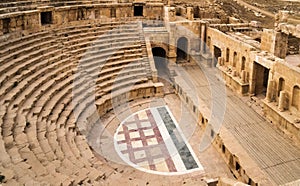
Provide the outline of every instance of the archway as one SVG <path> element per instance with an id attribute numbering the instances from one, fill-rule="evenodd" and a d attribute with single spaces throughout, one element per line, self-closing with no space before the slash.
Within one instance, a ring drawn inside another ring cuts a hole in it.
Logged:
<path id="1" fill-rule="evenodd" d="M 158 76 L 164 78 L 169 79 L 169 71 L 167 62 L 166 57 L 166 52 L 163 48 L 159 47 L 154 47 L 153 49 L 152 47 L 153 59 L 154 57 L 155 66 L 157 70 L 158 74 Z"/>
<path id="2" fill-rule="evenodd" d="M 295 107 L 299 112 L 300 110 L 300 100 L 299 102 L 300 98 L 300 90 L 299 86 L 294 86 L 293 89 L 292 102 L 292 106 Z"/>
<path id="3" fill-rule="evenodd" d="M 254 62 L 254 71 L 253 71 L 256 82 L 255 80 L 255 94 L 257 95 L 261 95 L 265 96 L 266 95 L 266 91 L 268 86 L 269 70 L 269 69 L 256 62 Z"/>
<path id="4" fill-rule="evenodd" d="M 277 95 L 279 98 L 280 94 L 280 91 L 284 90 L 285 84 L 285 80 L 283 78 L 279 78 L 278 91 Z"/>
<path id="5" fill-rule="evenodd" d="M 180 62 L 186 61 L 187 59 L 188 42 L 187 38 L 183 37 L 180 37 L 177 42 L 177 63 Z"/>
<path id="6" fill-rule="evenodd" d="M 216 46 L 214 46 L 214 54 L 213 67 L 216 67 L 217 66 L 218 58 L 222 56 L 222 52 L 220 48 Z"/>

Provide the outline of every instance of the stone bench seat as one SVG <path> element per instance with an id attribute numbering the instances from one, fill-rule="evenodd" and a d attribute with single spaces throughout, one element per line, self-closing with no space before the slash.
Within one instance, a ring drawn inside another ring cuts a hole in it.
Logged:
<path id="1" fill-rule="evenodd" d="M 43 55 L 44 51 L 52 50 L 55 45 L 56 49 L 60 47 L 59 46 L 54 39 L 52 40 L 43 42 L 33 46 L 31 46 L 27 48 L 23 48 L 23 50 L 19 50 L 8 55 L 1 57 L 0 60 L 7 62 L 6 64 L 6 68 L 8 65 L 12 66 L 13 62 L 15 62 L 17 60 L 23 61 L 29 59 L 38 55 Z"/>
<path id="2" fill-rule="evenodd" d="M 124 68 L 129 68 L 133 69 L 137 68 L 141 68 L 140 63 L 140 62 L 142 59 L 143 58 L 138 58 L 136 59 L 128 59 L 120 60 L 108 63 L 101 67 L 101 70 L 100 68 L 96 66 L 95 68 L 91 69 L 87 69 L 86 71 L 89 75 L 89 77 L 93 79 L 95 82 L 93 83 L 97 83 L 100 77 L 100 80 L 104 74 L 109 74 L 107 73 L 114 72 L 112 71 L 118 69 L 120 70 Z M 115 73 L 118 73 L 116 70 Z"/>
<path id="3" fill-rule="evenodd" d="M 2 6 L 1 8 L 0 9 L 0 14 L 5 14 L 17 12 L 28 11 L 36 9 L 36 5 L 14 5 L 16 6 L 8 5 L 11 7 L 2 7 L 4 6 L 0 4 L 0 6 Z"/>
<path id="4" fill-rule="evenodd" d="M 137 45 L 118 46 L 116 46 L 112 48 L 108 48 L 100 50 L 101 51 L 93 50 L 87 51 L 87 52 L 82 58 L 80 61 L 80 64 L 83 65 L 87 64 L 90 62 L 99 61 L 100 59 L 107 60 L 110 58 L 114 59 L 113 58 L 118 56 L 119 55 L 124 55 L 126 51 L 131 50 L 135 50 L 137 53 L 137 55 L 140 51 L 140 45 L 136 44 Z"/>
<path id="5" fill-rule="evenodd" d="M 102 41 L 98 44 L 100 45 L 91 44 L 95 39 L 96 38 L 89 38 L 87 42 L 86 40 L 88 39 L 84 38 L 83 37 L 84 42 L 80 42 L 78 41 L 75 43 L 70 44 L 68 48 L 71 52 L 73 54 L 84 53 L 85 51 L 90 52 L 102 52 L 102 51 L 104 47 L 101 47 L 101 45 L 108 44 L 108 45 L 105 46 L 109 46 L 109 44 L 118 43 L 120 42 L 127 41 L 128 45 L 132 45 L 136 44 L 135 40 L 138 39 L 136 36 L 134 36 L 130 38 L 127 37 L 115 39 L 113 38 L 105 40 L 107 41 L 100 40 Z M 110 49 L 108 48 L 106 47 L 106 49 Z"/>
<path id="6" fill-rule="evenodd" d="M 15 75 L 21 74 L 22 72 L 23 71 L 27 69 L 31 66 L 35 64 L 34 61 L 41 62 L 43 62 L 44 59 L 50 55 L 55 56 L 55 55 L 59 55 L 62 52 L 57 50 L 56 49 L 57 45 L 53 45 L 51 48 L 45 49 L 41 49 L 31 53 L 25 56 L 23 56 L 14 60 L 12 60 L 4 65 L 3 64 L 3 69 L 1 69 L 1 77 L 4 76 L 12 77 Z M 45 54 L 43 55 L 42 56 L 40 52 L 44 52 Z"/>
<path id="7" fill-rule="evenodd" d="M 57 69 L 57 67 L 63 67 L 64 63 L 63 62 L 65 61 L 59 61 L 62 63 L 50 63 L 51 65 L 46 64 L 43 66 L 47 68 L 40 68 L 40 66 L 37 67 L 41 69 L 37 69 L 33 67 L 32 68 L 27 70 L 28 73 L 22 76 L 24 79 L 21 80 L 18 84 L 19 93 L 21 93 L 24 95 L 15 94 L 15 96 L 10 99 L 14 99 L 13 100 L 12 104 L 18 105 L 22 105 L 25 98 L 28 98 L 29 93 L 26 92 L 25 89 L 28 85 L 30 86 L 35 83 L 36 80 L 42 76 L 47 73 L 50 73 L 52 69 Z M 17 79 L 16 81 L 18 81 Z M 5 92 L 7 92 L 6 90 Z M 34 72 L 36 73 L 33 73 Z"/>
<path id="8" fill-rule="evenodd" d="M 50 61 L 40 61 L 42 62 L 46 62 L 42 64 L 37 63 L 39 62 L 38 59 L 36 63 L 31 63 L 29 62 L 25 64 L 23 64 L 27 66 L 27 70 L 26 68 L 22 67 L 19 69 L 12 69 L 13 71 L 8 72 L 4 78 L 2 75 L 2 82 L 1 82 L 3 89 L 1 87 L 0 89 L 4 90 L 4 94 L 6 94 L 11 91 L 14 87 L 17 87 L 19 83 L 23 83 L 21 82 L 27 80 L 29 83 L 34 80 L 34 77 L 40 78 L 39 77 L 44 74 L 37 76 L 39 70 L 43 69 L 47 69 L 43 71 L 46 72 L 50 70 L 56 66 L 56 65 L 57 64 L 59 67 L 59 63 L 56 63 L 55 65 L 49 65 L 48 62 L 52 62 L 50 58 Z M 32 69 L 30 68 L 37 70 L 37 74 L 34 75 L 33 72 L 29 71 L 28 69 Z M 20 69 L 24 69 L 23 73 L 19 73 Z M 27 79 L 27 77 L 32 77 L 32 79 Z M 31 59 L 35 62 L 37 60 L 33 59 Z M 15 74 L 20 74 L 18 75 L 14 77 Z M 29 65 L 33 65 L 34 66 L 29 66 Z M 63 59 L 62 62 L 64 61 Z M 23 75 L 24 73 L 24 77 Z"/>
<path id="9" fill-rule="evenodd" d="M 9 167 L 11 163 L 12 163 L 9 155 L 6 149 L 4 140 L 3 140 L 1 135 L 0 142 L 0 165 L 1 165 L 8 168 L 8 165 Z"/>
<path id="10" fill-rule="evenodd" d="M 117 43 L 120 44 L 125 44 L 124 42 L 128 43 L 122 47 L 139 44 L 136 41 L 137 37 L 134 36 L 130 38 L 126 37 L 115 39 L 111 38 L 110 40 L 104 41 L 103 40 L 98 44 L 96 45 L 91 43 L 95 40 L 95 38 L 91 38 L 87 39 L 85 38 L 81 39 L 84 41 L 80 42 L 76 41 L 76 42 L 77 43 L 73 42 L 70 44 L 67 45 L 70 47 L 67 47 L 71 52 L 74 56 L 74 54 L 76 55 L 81 53 L 90 52 L 98 53 L 104 51 L 102 50 L 112 49 L 114 48 L 113 45 L 121 47 L 122 45 L 116 45 Z"/>
<path id="11" fill-rule="evenodd" d="M 93 26 L 87 25 L 74 26 L 62 28 L 55 30 L 56 34 L 59 36 L 63 36 L 66 38 L 72 39 L 73 37 L 74 36 L 82 34 L 86 35 L 95 34 L 99 35 L 100 34 L 106 33 L 112 30 L 117 31 L 126 31 L 128 29 L 129 30 L 131 31 L 136 30 L 136 24 L 131 24 L 127 26 L 127 29 L 126 29 L 123 28 L 120 23 L 116 22 L 111 22 L 113 23 L 102 23 L 98 25 Z"/>
<path id="12" fill-rule="evenodd" d="M 129 46 L 139 46 L 141 49 L 141 44 L 137 42 L 134 42 L 130 40 L 126 39 L 120 39 L 118 42 L 106 43 L 99 42 L 99 45 L 98 43 L 94 43 L 87 49 L 89 49 L 87 53 L 92 52 L 100 51 L 104 50 L 113 49 L 115 50 L 115 48 L 125 48 Z"/>
<path id="13" fill-rule="evenodd" d="M 18 86 L 12 91 L 7 92 L 6 99 L 11 100 L 20 99 L 23 100 L 18 103 L 14 103 L 17 105 L 20 107 L 22 103 L 31 96 L 28 95 L 31 95 L 33 90 L 37 90 L 39 87 L 43 85 L 43 81 L 45 82 L 50 80 L 51 78 L 51 73 L 48 73 L 49 76 L 48 76 L 39 77 L 37 73 L 36 75 L 38 76 L 33 76 L 31 80 L 23 81 L 17 85 L 20 85 Z M 36 83 L 35 80 L 37 80 L 41 83 Z M 23 96 L 20 96 L 21 92 Z M 69 68 L 69 66 L 66 67 Z M 35 78 L 38 77 L 40 78 Z M 48 77 L 48 79 L 46 78 Z M 29 87 L 28 85 L 29 83 Z M 26 92 L 25 90 L 26 88 Z M 9 96 L 10 94 L 10 98 Z M 11 102 L 13 103 L 15 102 Z M 61 72 L 61 69 L 60 70 Z"/>
<path id="14" fill-rule="evenodd" d="M 125 66 L 127 63 L 128 65 L 128 61 L 133 60 L 131 61 L 142 60 L 142 55 L 138 53 L 133 55 L 124 54 L 126 53 L 123 51 L 117 51 L 117 52 L 112 54 L 110 53 L 103 54 L 98 56 L 93 56 L 93 58 L 90 58 L 86 60 L 82 60 L 80 63 L 80 67 L 84 70 L 91 72 L 95 70 L 96 69 L 99 71 L 103 71 L 104 69 L 108 67 L 112 67 L 116 65 L 122 65 L 123 61 Z M 106 55 L 107 57 L 104 56 Z"/>
<path id="15" fill-rule="evenodd" d="M 136 36 L 136 33 L 134 34 L 129 35 L 125 34 L 121 37 L 117 37 L 117 34 L 116 37 L 112 37 L 100 38 L 99 39 L 94 41 L 93 44 L 96 47 L 100 47 L 104 44 L 110 44 L 108 45 L 115 43 L 123 42 L 124 41 L 129 41 L 126 43 L 131 43 L 131 45 L 133 45 L 137 43 L 138 42 L 140 42 L 140 40 L 138 36 Z M 102 48 L 97 48 L 100 49 Z"/>
<path id="16" fill-rule="evenodd" d="M 115 71 L 112 71 L 111 73 L 104 75 L 97 79 L 96 84 L 97 86 L 102 84 L 103 83 L 108 82 L 106 81 L 113 79 L 111 80 L 118 79 L 129 73 L 131 73 L 132 76 L 133 74 L 133 76 L 137 74 L 144 73 L 145 70 L 142 68 L 132 68 L 134 69 L 126 70 L 128 69 L 120 71 L 119 70 Z"/>
<path id="17" fill-rule="evenodd" d="M 120 66 L 116 66 L 109 68 L 108 68 L 101 70 L 101 72 L 98 76 L 97 81 L 96 79 L 96 84 L 98 84 L 98 83 L 103 81 L 103 80 L 108 78 L 109 77 L 115 76 L 112 74 L 120 72 L 122 70 L 124 71 L 128 69 L 138 69 L 136 68 L 143 70 L 145 70 L 141 65 L 139 62 L 140 61 L 134 61 L 132 62 L 131 62 L 125 66 L 121 65 Z"/>
<path id="18" fill-rule="evenodd" d="M 70 75 L 72 74 L 72 70 L 70 70 L 68 75 L 64 74 L 61 76 L 61 80 L 57 79 L 56 81 L 54 80 L 55 83 L 51 83 L 51 84 L 49 87 L 50 90 L 44 91 L 44 93 L 42 97 L 37 101 L 38 105 L 36 106 L 42 105 L 42 112 L 39 113 L 38 117 L 43 119 L 45 118 L 50 119 L 49 115 L 51 115 L 52 110 L 54 106 L 56 103 L 57 102 L 53 100 L 53 98 L 58 92 L 59 94 L 61 90 L 60 88 L 66 88 L 72 86 L 71 81 L 72 83 L 72 78 Z M 59 88 L 55 88 L 52 86 L 58 87 Z M 63 87 L 59 87 L 60 85 Z M 69 78 L 65 78 L 68 77 L 69 76 Z M 65 75 L 67 76 L 62 76 Z M 65 86 L 67 87 L 64 87 Z"/>
<path id="19" fill-rule="evenodd" d="M 27 41 L 19 40 L 12 42 L 7 43 L 6 47 L 0 50 L 0 56 L 1 58 L 7 56 L 9 52 L 9 55 L 16 55 L 20 53 L 20 51 L 21 51 L 27 48 L 31 48 L 34 46 L 38 46 L 45 42 L 46 43 L 53 41 L 54 41 L 53 37 L 48 35 L 43 36 L 39 36 L 39 35 L 35 38 L 33 38 Z"/>
<path id="20" fill-rule="evenodd" d="M 135 76 L 129 75 L 127 74 L 123 76 L 118 78 L 119 79 L 111 79 L 107 81 L 100 83 L 102 84 L 97 84 L 98 90 L 100 90 L 105 93 L 109 93 L 108 94 L 115 89 L 117 89 L 125 85 L 131 85 L 131 83 L 135 82 L 131 80 L 137 80 L 135 81 L 137 82 L 141 82 L 149 80 L 146 77 L 144 72 L 136 74 L 135 74 Z"/>
<path id="21" fill-rule="evenodd" d="M 153 83 L 148 82 L 144 82 L 147 80 L 141 77 L 138 83 L 137 80 L 130 80 L 132 81 L 127 83 L 134 86 L 131 87 L 133 88 L 129 90 L 128 87 L 124 86 L 124 87 L 117 90 L 113 91 L 113 94 L 115 97 L 116 98 L 121 95 L 125 95 L 132 96 L 127 94 L 131 92 L 132 91 L 134 91 L 142 89 L 149 88 L 153 87 Z M 112 100 L 111 99 L 112 95 L 110 94 L 99 94 L 96 98 L 95 104 L 96 104 L 98 109 L 101 108 L 101 109 L 100 113 L 102 114 L 106 113 L 110 110 Z M 135 97 L 128 97 L 128 100 L 125 100 L 123 99 L 119 101 L 131 101 L 134 99 L 138 98 L 141 98 L 145 95 L 141 94 L 140 97 L 139 96 Z M 106 103 L 110 102 L 108 103 L 110 103 L 108 107 L 107 107 Z M 117 102 L 116 104 L 118 104 Z M 98 111 L 99 113 L 99 110 Z"/>
<path id="22" fill-rule="evenodd" d="M 22 6 L 31 5 L 34 3 L 31 1 L 23 1 L 25 0 L 21 1 L 15 1 L 17 0 L 12 1 L 9 1 L 7 2 L 4 0 L 0 3 L 0 8 L 11 7 Z"/>
<path id="23" fill-rule="evenodd" d="M 94 38 L 95 40 L 99 39 L 104 39 L 108 37 L 114 38 L 115 37 L 124 35 L 128 35 L 128 36 L 133 34 L 136 33 L 136 28 L 134 28 L 123 30 L 110 26 L 106 27 L 108 28 L 103 27 L 83 28 L 76 30 L 68 31 L 70 32 L 59 33 L 59 36 L 61 36 L 63 42 L 67 44 L 68 44 L 68 42 L 80 39 L 89 38 Z"/>
<path id="24" fill-rule="evenodd" d="M 90 1 L 66 1 L 68 0 L 53 2 L 55 1 L 37 1 L 34 3 L 31 1 L 19 1 L 15 0 L 13 1 L 9 1 L 3 0 L 5 1 L 0 3 L 0 7 L 4 10 L 6 9 L 10 10 L 7 12 L 19 12 L 31 10 L 35 10 L 38 6 L 46 6 L 44 5 L 57 7 L 72 6 L 78 6 L 86 4 L 90 4 Z M 5 12 L 1 12 L 2 14 L 7 13 L 6 10 Z"/>
<path id="25" fill-rule="evenodd" d="M 31 40 L 32 40 L 36 41 L 45 37 L 49 37 L 50 33 L 47 31 L 42 31 L 40 32 L 34 33 L 26 35 L 22 34 L 21 33 L 20 37 L 15 38 L 5 37 L 1 38 L 1 42 L 0 49 L 2 51 L 7 51 L 5 50 L 9 48 L 7 47 L 11 47 L 14 48 L 14 45 L 18 45 L 24 43 L 31 42 Z"/>
<path id="26" fill-rule="evenodd" d="M 4 149 L 0 165 L 7 166 L 12 165 L 15 177 L 11 177 L 6 181 L 14 184 L 14 180 L 19 183 L 40 183 L 55 184 L 59 183 L 70 184 L 84 183 L 89 184 L 101 184 L 100 176 L 106 172 L 110 174 L 115 170 L 97 159 L 90 148 L 85 137 L 79 129 L 81 123 L 89 129 L 95 123 L 87 123 L 92 113 L 97 113 L 96 102 L 112 99 L 111 93 L 115 96 L 128 92 L 128 87 L 133 84 L 133 89 L 149 86 L 145 66 L 141 64 L 145 53 L 138 29 L 138 24 L 131 24 L 122 32 L 127 26 L 121 27 L 119 23 L 105 23 L 106 28 L 85 25 L 61 29 L 57 29 L 50 33 L 46 32 L 36 37 L 29 35 L 23 39 L 11 41 L 0 55 L 0 58 L 5 60 L 2 67 L 4 73 L 0 77 L 0 91 L 5 92 L 0 97 L 0 103 L 4 105 L 0 110 L 1 118 L 0 122 L 1 130 L 0 148 Z M 97 67 L 99 63 L 104 65 L 100 73 Z M 23 169 L 17 170 L 17 166 L 23 165 Z M 19 51 L 21 47 L 25 47 L 25 51 Z M 83 78 L 82 74 L 87 75 L 87 79 Z M 94 81 L 95 87 L 91 86 Z M 117 29 L 111 31 L 113 27 Z M 78 60 L 85 57 L 82 61 Z"/>

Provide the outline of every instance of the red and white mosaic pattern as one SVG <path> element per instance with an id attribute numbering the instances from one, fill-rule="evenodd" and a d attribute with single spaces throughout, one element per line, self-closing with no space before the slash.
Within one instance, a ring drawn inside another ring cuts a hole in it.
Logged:
<path id="1" fill-rule="evenodd" d="M 121 124 L 117 130 L 115 136 L 115 147 L 118 153 L 123 160 L 130 165 L 134 167 L 147 172 L 158 173 L 177 173 L 181 174 L 187 171 L 181 160 L 180 156 L 177 151 L 166 129 L 162 120 L 160 119 L 156 109 L 152 108 L 150 109 L 142 110 L 132 115 L 125 120 Z M 203 170 L 200 164 L 200 169 Z"/>

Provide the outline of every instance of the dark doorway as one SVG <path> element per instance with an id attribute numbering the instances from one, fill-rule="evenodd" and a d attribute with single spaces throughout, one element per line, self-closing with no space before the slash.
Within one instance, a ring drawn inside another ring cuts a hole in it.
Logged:
<path id="1" fill-rule="evenodd" d="M 182 37 L 178 39 L 177 44 L 177 62 L 181 62 L 187 60 L 187 53 L 188 47 L 187 49 L 188 44 L 188 40 L 184 37 Z"/>
<path id="2" fill-rule="evenodd" d="M 2 20 L 3 22 L 3 34 L 9 33 L 9 30 L 10 18 L 6 18 Z"/>
<path id="3" fill-rule="evenodd" d="M 289 35 L 288 38 L 288 44 L 287 55 L 292 55 L 299 54 L 300 48 L 299 49 L 300 45 L 300 38 L 294 37 L 296 36 Z"/>
<path id="4" fill-rule="evenodd" d="M 157 69 L 158 81 L 164 84 L 163 89 L 164 94 L 167 94 L 174 93 L 174 88 L 172 82 L 170 72 L 168 66 L 168 61 L 166 57 L 166 52 L 163 48 L 159 47 L 153 47 L 152 50 L 154 60 L 156 69 Z"/>
<path id="5" fill-rule="evenodd" d="M 218 60 L 218 58 L 222 56 L 222 53 L 220 48 L 216 46 L 214 46 L 214 58 L 213 62 L 214 60 L 213 66 L 216 67 Z"/>
<path id="6" fill-rule="evenodd" d="M 255 62 L 254 65 L 255 85 L 255 93 L 256 95 L 260 95 L 261 94 L 265 96 L 266 94 L 267 87 L 268 85 L 269 69 Z"/>
<path id="7" fill-rule="evenodd" d="M 111 8 L 111 11 L 110 12 L 111 18 L 115 18 L 116 16 L 116 8 Z"/>
<path id="8" fill-rule="evenodd" d="M 152 48 L 153 58 L 154 58 L 155 66 L 158 72 L 158 76 L 161 77 L 168 79 L 169 79 L 169 72 L 166 57 L 166 53 L 164 49 L 160 47 L 154 47 L 156 48 Z"/>
<path id="9" fill-rule="evenodd" d="M 137 6 L 134 6 L 134 16 L 143 16 L 143 6 L 139 6 L 141 5 Z"/>
<path id="10" fill-rule="evenodd" d="M 194 18 L 200 18 L 200 10 L 199 6 L 195 6 L 194 9 Z"/>
<path id="11" fill-rule="evenodd" d="M 48 24 L 52 24 L 52 12 L 41 12 L 41 24 L 43 25 Z"/>
<path id="12" fill-rule="evenodd" d="M 83 9 L 81 7 L 79 10 L 78 8 L 77 16 L 77 20 L 84 20 L 85 18 L 85 14 Z"/>

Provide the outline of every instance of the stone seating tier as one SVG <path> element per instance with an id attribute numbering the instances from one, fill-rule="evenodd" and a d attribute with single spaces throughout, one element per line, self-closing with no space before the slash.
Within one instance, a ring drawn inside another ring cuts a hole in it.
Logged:
<path id="1" fill-rule="evenodd" d="M 131 28 L 139 28 L 137 24 L 125 27 L 125 33 L 117 34 L 120 30 L 111 30 L 118 27 L 117 23 L 104 24 L 103 28 L 99 24 L 96 29 L 85 25 L 37 33 L 11 40 L 3 41 L 0 46 L 1 71 L 0 80 L 0 102 L 1 106 L 0 113 L 0 129 L 1 133 L 0 142 L 0 171 L 5 177 L 4 182 L 8 184 L 34 184 L 41 183 L 54 184 L 61 183 L 66 185 L 75 184 L 99 185 L 104 172 L 114 172 L 113 168 L 105 165 L 95 157 L 86 140 L 84 135 L 78 130 L 77 125 L 87 121 L 93 104 L 106 103 L 101 106 L 102 110 L 98 114 L 104 114 L 111 109 L 110 103 L 113 93 L 117 90 L 116 96 L 124 94 L 130 85 L 134 84 L 132 91 L 140 89 L 153 89 L 153 83 L 149 83 L 145 68 L 148 59 L 143 54 L 144 41 L 140 39 L 141 30 Z M 90 77 L 95 77 L 95 86 L 91 88 L 88 80 L 76 76 L 77 71 L 84 68 L 83 73 L 88 73 Z M 113 33 L 108 37 L 99 38 L 98 34 L 109 33 Z M 95 52 L 96 47 L 102 47 L 106 52 Z M 103 65 L 102 72 L 96 70 L 99 63 Z M 144 95 L 139 93 L 139 96 L 132 96 L 131 99 L 137 98 Z M 118 48 L 116 43 L 123 43 L 124 45 Z M 85 54 L 89 56 L 80 61 Z M 88 34 L 82 34 L 83 30 Z M 86 126 L 88 130 L 92 126 Z"/>

